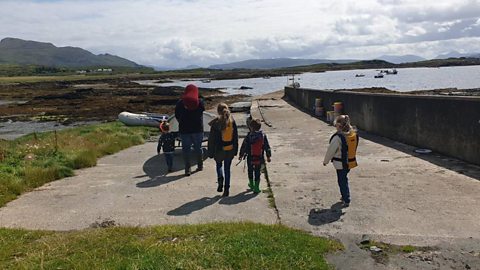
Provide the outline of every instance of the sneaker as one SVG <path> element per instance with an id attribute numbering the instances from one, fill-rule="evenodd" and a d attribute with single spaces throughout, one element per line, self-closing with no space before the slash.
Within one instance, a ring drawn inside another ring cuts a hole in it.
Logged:
<path id="1" fill-rule="evenodd" d="M 203 167 L 197 167 L 196 171 L 198 172 L 203 171 Z"/>
<path id="2" fill-rule="evenodd" d="M 342 202 L 342 206 L 345 208 L 349 207 L 350 203 Z"/>
<path id="3" fill-rule="evenodd" d="M 222 196 L 224 197 L 228 197 L 229 195 L 229 190 L 228 189 L 224 189 L 226 190 L 224 191 Z"/>
<path id="4" fill-rule="evenodd" d="M 168 169 L 168 173 L 170 173 L 174 171 L 172 170 L 174 169 L 170 168 Z"/>
<path id="5" fill-rule="evenodd" d="M 191 176 L 191 171 L 190 170 L 186 170 L 185 172 L 185 176 L 188 176 L 186 177 Z"/>

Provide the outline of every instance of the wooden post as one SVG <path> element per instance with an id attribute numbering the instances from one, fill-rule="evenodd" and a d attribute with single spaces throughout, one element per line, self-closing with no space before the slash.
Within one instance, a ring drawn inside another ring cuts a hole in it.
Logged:
<path id="1" fill-rule="evenodd" d="M 57 130 L 54 130 L 55 140 L 55 154 L 58 150 L 58 141 Z"/>

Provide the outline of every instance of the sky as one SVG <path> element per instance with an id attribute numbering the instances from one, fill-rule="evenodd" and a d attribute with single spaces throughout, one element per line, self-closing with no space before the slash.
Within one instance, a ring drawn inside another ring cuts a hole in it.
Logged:
<path id="1" fill-rule="evenodd" d="M 96 54 L 109 53 L 127 58 L 140 64 L 163 67 L 184 67 L 190 65 L 204 66 L 256 58 L 276 58 L 281 57 L 343 59 L 371 59 L 386 54 L 396 55 L 413 54 L 432 59 L 439 54 L 455 50 L 464 53 L 480 53 L 480 0 L 233 0 L 224 1 L 214 0 L 138 0 L 134 1 L 112 0 L 0 0 L 0 38 L 13 37 L 31 40 L 50 42 L 58 46 L 71 46 L 84 48 Z"/>

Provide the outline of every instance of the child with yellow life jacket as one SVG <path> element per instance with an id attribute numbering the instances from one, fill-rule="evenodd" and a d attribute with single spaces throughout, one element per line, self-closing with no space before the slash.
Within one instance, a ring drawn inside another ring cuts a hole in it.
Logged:
<path id="1" fill-rule="evenodd" d="M 260 187 L 259 189 L 260 182 L 261 168 L 264 163 L 265 165 L 265 155 L 266 157 L 266 161 L 271 162 L 271 151 L 269 143 L 266 135 L 261 130 L 261 122 L 258 118 L 250 122 L 249 127 L 250 131 L 245 138 L 242 144 L 240 151 L 239 159 L 241 160 L 245 158 L 247 159 L 248 173 L 249 181 L 248 185 L 251 190 L 255 193 L 260 193 Z"/>
<path id="2" fill-rule="evenodd" d="M 228 106 L 224 103 L 220 103 L 217 108 L 218 117 L 210 122 L 209 124 L 211 128 L 208 141 L 208 156 L 215 159 L 216 163 L 217 179 L 218 184 L 217 191 L 219 192 L 223 192 L 223 196 L 229 196 L 230 180 L 230 169 L 233 158 L 238 154 L 238 132 L 236 123 L 232 117 Z"/>
<path id="3" fill-rule="evenodd" d="M 357 167 L 356 155 L 359 139 L 357 133 L 351 125 L 350 120 L 348 115 L 339 115 L 335 121 L 335 126 L 337 131 L 330 139 L 330 144 L 324 159 L 323 165 L 326 166 L 331 160 L 337 172 L 337 179 L 340 190 L 342 203 L 344 207 L 348 207 L 350 203 L 350 194 L 348 180 L 348 174 L 351 169 Z"/>

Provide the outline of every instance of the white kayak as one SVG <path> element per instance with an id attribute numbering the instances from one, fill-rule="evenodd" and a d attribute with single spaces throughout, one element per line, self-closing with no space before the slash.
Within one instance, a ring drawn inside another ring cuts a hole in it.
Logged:
<path id="1" fill-rule="evenodd" d="M 132 113 L 128 112 L 123 112 L 118 115 L 118 120 L 128 126 L 142 126 L 159 127 L 160 122 L 164 121 L 168 121 L 169 117 L 168 115 L 152 114 L 147 113 L 139 114 Z"/>
<path id="2" fill-rule="evenodd" d="M 119 121 L 129 126 L 144 126 L 159 127 L 160 122 L 164 121 L 168 121 L 170 125 L 170 131 L 175 133 L 179 131 L 179 126 L 177 121 L 174 115 L 169 116 L 167 115 L 156 114 L 148 113 L 138 114 L 127 112 L 121 112 L 118 117 Z M 209 122 L 216 118 L 215 114 L 208 112 L 203 112 L 203 124 L 205 133 L 209 133 L 210 129 Z"/>

